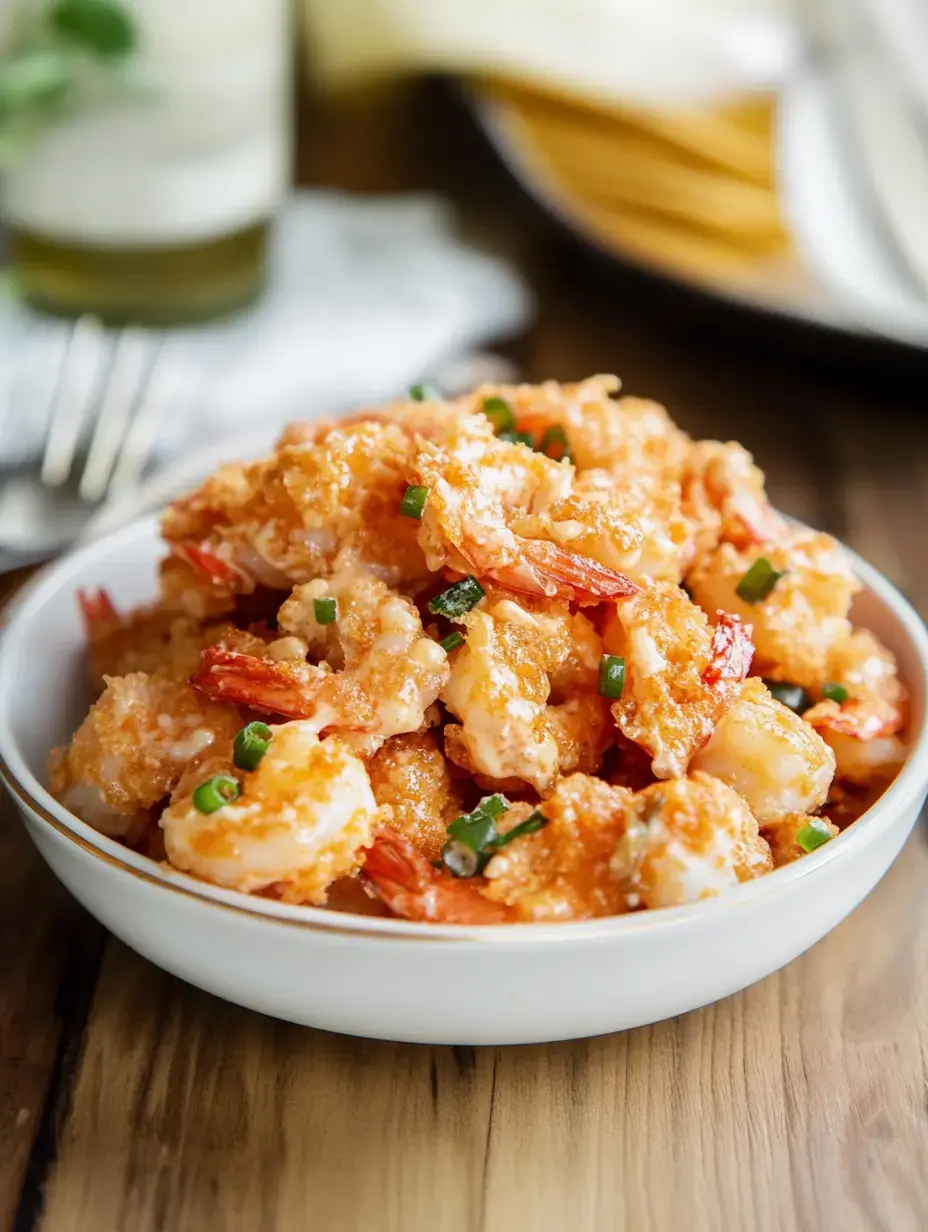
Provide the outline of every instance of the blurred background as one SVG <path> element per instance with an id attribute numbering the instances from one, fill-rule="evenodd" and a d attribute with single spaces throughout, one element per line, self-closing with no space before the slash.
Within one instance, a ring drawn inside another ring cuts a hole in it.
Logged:
<path id="1" fill-rule="evenodd" d="M 285 421 L 389 398 L 424 379 L 453 394 L 483 379 L 572 379 L 597 371 L 617 371 L 627 391 L 660 398 L 689 432 L 745 440 L 771 473 L 773 493 L 790 512 L 866 540 L 834 493 L 847 476 L 850 436 L 864 474 L 886 447 L 886 429 L 868 438 L 873 396 L 903 424 L 918 418 L 928 336 L 928 147 L 922 131 L 928 100 L 928 8 L 913 0 L 360 0 L 0 0 L 0 171 L 3 187 L 0 317 L 0 569 L 20 566 L 159 504 L 225 459 L 265 449 Z M 920 490 L 920 475 L 884 476 L 880 526 L 888 529 L 885 492 Z"/>

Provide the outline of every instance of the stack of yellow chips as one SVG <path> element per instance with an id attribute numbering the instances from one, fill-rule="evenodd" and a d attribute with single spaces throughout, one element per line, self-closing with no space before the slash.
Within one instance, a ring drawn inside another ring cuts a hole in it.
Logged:
<path id="1" fill-rule="evenodd" d="M 761 97 L 709 108 L 645 109 L 591 103 L 509 80 L 483 80 L 478 88 L 493 102 L 507 142 L 544 190 L 605 247 L 671 274 L 701 279 L 736 278 L 770 268 L 790 251 L 778 204 L 773 153 L 774 99 Z"/>

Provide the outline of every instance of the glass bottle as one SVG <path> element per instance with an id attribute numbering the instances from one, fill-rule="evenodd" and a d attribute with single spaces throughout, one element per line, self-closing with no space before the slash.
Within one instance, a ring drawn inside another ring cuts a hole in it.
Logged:
<path id="1" fill-rule="evenodd" d="M 91 313 L 106 321 L 166 325 L 210 317 L 241 307 L 258 294 L 263 283 L 269 222 L 282 199 L 290 168 L 290 28 L 288 0 L 120 0 L 134 33 L 127 80 L 143 84 L 48 122 L 8 172 L 4 186 L 4 206 L 14 278 L 27 300 L 58 315 Z"/>

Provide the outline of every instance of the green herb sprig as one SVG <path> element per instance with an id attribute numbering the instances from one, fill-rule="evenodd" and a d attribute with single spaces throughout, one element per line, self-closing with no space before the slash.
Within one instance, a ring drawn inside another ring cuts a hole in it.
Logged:
<path id="1" fill-rule="evenodd" d="M 24 5 L 22 18 L 15 24 L 7 47 L 0 57 L 0 167 L 16 160 L 44 129 L 65 117 L 130 91 L 132 86 L 125 67 L 138 46 L 139 34 L 134 17 L 120 0 L 54 0 L 34 10 Z"/>

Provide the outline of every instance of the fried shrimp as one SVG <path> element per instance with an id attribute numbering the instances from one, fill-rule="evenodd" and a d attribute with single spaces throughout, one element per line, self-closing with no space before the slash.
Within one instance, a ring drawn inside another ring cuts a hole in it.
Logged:
<path id="1" fill-rule="evenodd" d="M 492 902 L 481 893 L 478 879 L 460 879 L 443 870 L 436 868 L 395 830 L 385 828 L 379 831 L 366 855 L 362 875 L 365 883 L 396 915 L 407 919 L 455 924 L 497 924 L 511 922 L 515 916 L 504 904 Z"/>
<path id="2" fill-rule="evenodd" d="M 511 843 L 491 858 L 485 872 L 488 884 L 483 893 L 488 900 L 508 905 L 519 920 L 551 921 L 581 919 L 617 914 L 626 910 L 625 894 L 611 867 L 617 846 L 624 833 L 632 793 L 621 787 L 611 787 L 600 779 L 577 773 L 561 779 L 540 807 L 548 823 L 542 830 Z"/>
<path id="3" fill-rule="evenodd" d="M 256 583 L 283 590 L 337 570 L 342 563 L 367 565 L 390 584 L 416 582 L 428 573 L 416 540 L 417 524 L 400 513 L 400 504 L 407 485 L 406 471 L 413 447 L 412 437 L 398 423 L 365 421 L 330 428 L 309 444 L 286 445 L 268 458 L 249 466 L 227 467 L 168 510 L 163 521 L 164 537 L 193 564 L 199 562 L 206 572 L 227 571 L 220 583 L 236 591 L 249 591 Z"/>
<path id="4" fill-rule="evenodd" d="M 848 617 L 852 597 L 860 588 L 844 552 L 831 536 L 803 529 L 793 530 L 780 542 L 740 549 L 729 542 L 699 560 L 686 579 L 695 601 L 713 618 L 718 609 L 733 613 L 752 625 L 756 656 L 755 668 L 767 678 L 794 683 L 807 688 L 825 681 L 834 644 L 848 636 L 852 628 Z M 770 590 L 752 591 L 746 575 L 752 566 L 763 570 Z"/>
<path id="5" fill-rule="evenodd" d="M 123 676 L 136 672 L 162 675 L 179 681 L 184 680 L 196 669 L 202 648 L 220 644 L 243 652 L 262 653 L 266 644 L 261 638 L 227 621 L 202 623 L 161 604 L 139 608 L 124 615 L 119 613 L 108 593 L 102 590 L 92 594 L 81 592 L 78 597 L 85 624 L 93 679 L 100 684 L 105 676 Z"/>
<path id="6" fill-rule="evenodd" d="M 625 681 L 622 695 L 611 708 L 621 734 L 650 753 L 654 775 L 662 779 L 682 776 L 695 752 L 708 740 L 722 715 L 737 697 L 751 661 L 752 648 L 749 631 L 737 617 L 720 614 L 714 632 L 703 612 L 695 606 L 681 589 L 669 583 L 651 583 L 636 596 L 619 602 L 604 635 L 605 650 L 625 659 Z"/>
<path id="7" fill-rule="evenodd" d="M 626 475 L 647 472 L 663 474 L 675 471 L 683 462 L 689 450 L 689 438 L 675 426 L 663 406 L 651 401 L 628 397 L 617 400 L 613 397 L 621 385 L 615 376 L 593 376 L 576 384 L 563 385 L 551 380 L 536 386 L 483 386 L 461 401 L 467 407 L 479 411 L 489 398 L 501 398 L 513 409 L 517 430 L 529 434 L 543 447 L 545 441 L 561 440 L 578 470 L 604 469 Z"/>
<path id="8" fill-rule="evenodd" d="M 543 792 L 559 775 L 579 768 L 594 772 L 609 741 L 608 704 L 595 693 L 602 642 L 590 621 L 580 613 L 571 614 L 566 606 L 522 603 L 495 593 L 464 618 L 465 644 L 453 653 L 450 676 L 440 697 L 462 726 L 446 729 L 446 749 L 454 761 L 488 780 L 524 782 Z"/>
<path id="9" fill-rule="evenodd" d="M 766 824 L 793 813 L 812 813 L 824 803 L 835 769 L 834 753 L 808 723 L 772 697 L 761 680 L 753 678 L 745 682 L 736 701 L 720 719 L 709 741 L 693 758 L 690 769 L 713 775 L 733 788 L 745 799 L 760 822 Z"/>
<path id="10" fill-rule="evenodd" d="M 899 680 L 894 656 L 869 630 L 859 629 L 838 640 L 832 649 L 827 667 L 828 679 L 818 690 L 839 687 L 845 696 L 841 702 L 826 697 L 803 714 L 804 720 L 815 728 L 834 751 L 838 778 L 863 785 L 874 780 L 886 780 L 896 773 L 906 756 L 906 746 L 900 735 L 905 722 L 906 694 Z"/>
<path id="11" fill-rule="evenodd" d="M 320 740 L 313 723 L 293 722 L 272 728 L 268 750 L 255 771 L 244 774 L 233 767 L 230 743 L 193 762 L 185 771 L 161 820 L 167 857 L 175 867 L 222 886 L 249 892 L 271 889 L 286 902 L 323 904 L 330 883 L 357 869 L 375 828 L 388 815 L 376 803 L 363 762 L 336 736 Z M 240 795 L 207 813 L 198 802 L 198 789 L 219 774 L 240 782 Z"/>
<path id="12" fill-rule="evenodd" d="M 773 866 L 769 847 L 759 833 L 757 822 L 745 800 L 721 781 L 697 770 L 690 777 L 655 784 L 632 797 L 626 815 L 625 833 L 613 861 L 613 871 L 625 891 L 627 905 L 650 908 L 680 905 L 723 893 L 726 889 L 769 872 Z"/>
<path id="13" fill-rule="evenodd" d="M 765 490 L 763 473 L 754 465 L 751 455 L 735 442 L 699 441 L 691 446 L 680 473 L 683 511 L 698 528 L 694 550 L 699 554 L 712 549 L 720 542 L 740 547 L 777 542 L 787 534 L 787 524 L 770 506 Z"/>
<path id="14" fill-rule="evenodd" d="M 392 812 L 391 826 L 414 847 L 416 851 L 430 860 L 437 860 L 447 839 L 447 827 L 463 810 L 462 784 L 450 776 L 447 762 L 435 735 L 427 731 L 393 737 L 370 759 L 368 769 L 372 790 L 378 805 L 389 806 Z"/>
<path id="15" fill-rule="evenodd" d="M 444 445 L 421 441 L 411 468 L 415 484 L 428 490 L 420 523 L 419 540 L 429 568 L 488 577 L 508 589 L 525 594 L 589 604 L 634 593 L 637 587 L 627 578 L 601 562 L 557 544 L 546 511 L 551 504 L 570 495 L 574 470 L 530 450 L 524 444 L 495 440 L 489 443 L 469 442 L 467 448 L 456 453 Z"/>
<path id="16" fill-rule="evenodd" d="M 304 646 L 322 658 L 321 664 L 307 663 L 303 657 L 261 658 L 212 647 L 204 651 L 199 669 L 192 678 L 196 689 L 217 700 L 228 700 L 285 717 L 311 719 L 319 729 L 367 732 L 386 737 L 417 730 L 425 724 L 425 712 L 436 699 L 449 674 L 446 652 L 424 633 L 416 606 L 368 572 L 353 569 L 297 587 L 281 608 L 278 619 L 281 632 L 298 641 L 289 644 L 295 655 Z"/>
<path id="17" fill-rule="evenodd" d="M 195 692 L 186 682 L 135 672 L 120 678 L 106 678 L 104 694 L 96 701 L 69 746 L 52 754 L 50 784 L 53 795 L 90 825 L 111 836 L 125 836 L 176 786 L 188 762 L 214 745 L 233 736 L 242 723 L 238 708 L 215 704 Z"/>

